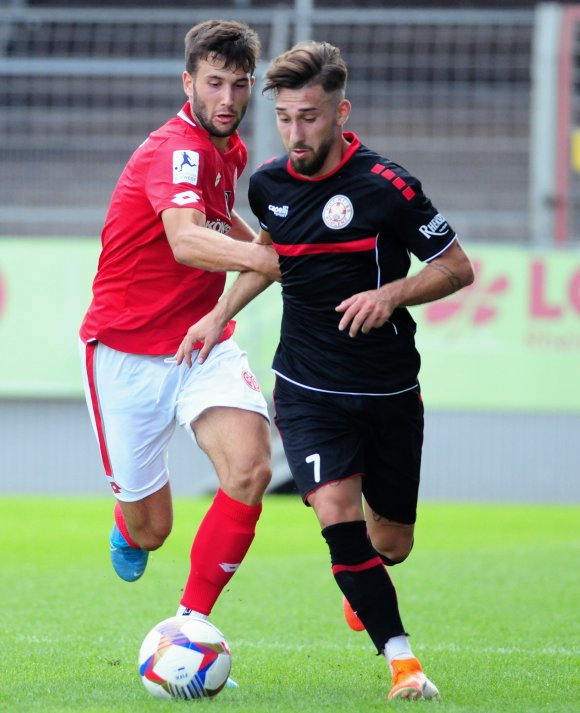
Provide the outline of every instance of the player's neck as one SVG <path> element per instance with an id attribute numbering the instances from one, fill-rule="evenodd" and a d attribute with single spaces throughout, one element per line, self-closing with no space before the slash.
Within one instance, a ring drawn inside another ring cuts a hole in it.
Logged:
<path id="1" fill-rule="evenodd" d="M 343 159 L 345 155 L 351 146 L 351 142 L 349 142 L 345 137 L 343 133 L 341 136 L 340 151 L 341 149 L 340 157 L 338 161 L 338 163 L 342 162 Z"/>
<path id="2" fill-rule="evenodd" d="M 345 138 L 343 134 L 340 137 L 332 147 L 327 157 L 325 162 L 319 171 L 310 178 L 315 178 L 327 175 L 336 169 L 341 163 L 346 153 L 351 145 Z"/>
<path id="3" fill-rule="evenodd" d="M 209 137 L 212 144 L 222 153 L 226 152 L 228 146 L 229 138 L 231 137 L 215 137 L 211 135 Z"/>

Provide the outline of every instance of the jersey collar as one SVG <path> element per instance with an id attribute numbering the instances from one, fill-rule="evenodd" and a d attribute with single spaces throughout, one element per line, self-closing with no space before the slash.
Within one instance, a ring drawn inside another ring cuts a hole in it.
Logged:
<path id="1" fill-rule="evenodd" d="M 189 102 L 186 102 L 182 108 L 178 113 L 177 116 L 184 121 L 190 125 L 195 128 L 199 128 L 193 120 L 190 107 Z"/>
<path id="2" fill-rule="evenodd" d="M 357 135 L 353 132 L 343 132 L 343 138 L 351 144 L 342 158 L 339 164 L 329 172 L 323 175 L 314 177 L 307 176 L 297 173 L 293 168 L 289 159 L 287 162 L 287 169 L 291 176 L 300 180 L 313 182 L 325 180 L 336 173 L 346 164 L 361 145 L 361 143 Z"/>

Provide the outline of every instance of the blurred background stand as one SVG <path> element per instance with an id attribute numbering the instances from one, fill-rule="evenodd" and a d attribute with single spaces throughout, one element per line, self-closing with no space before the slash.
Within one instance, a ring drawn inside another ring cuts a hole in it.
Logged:
<path id="1" fill-rule="evenodd" d="M 82 396 L 75 335 L 88 302 L 99 249 L 99 235 L 115 181 L 135 147 L 180 108 L 185 99 L 181 85 L 183 37 L 191 25 L 214 16 L 245 20 L 257 30 L 264 46 L 254 95 L 241 132 L 249 148 L 250 162 L 239 184 L 236 209 L 254 225 L 246 197 L 248 177 L 260 162 L 282 151 L 271 103 L 259 93 L 268 60 L 302 39 L 326 40 L 340 47 L 350 70 L 347 92 L 354 106 L 349 125 L 367 145 L 398 162 L 421 178 L 427 194 L 453 225 L 478 269 L 476 285 L 436 307 L 414 308 L 423 360 L 422 381 L 427 417 L 422 492 L 426 499 L 458 500 L 578 502 L 580 494 L 578 434 L 580 430 L 580 39 L 580 4 L 512 1 L 390 3 L 340 0 L 231 0 L 205 7 L 189 2 L 3 0 L 0 4 L 0 492 L 108 493 Z M 280 301 L 275 286 L 239 315 L 238 336 L 268 396 L 274 382 L 268 366 L 277 341 Z M 183 433 L 176 433 L 170 454 L 175 492 L 191 495 L 216 488 L 209 463 Z M 275 487 L 285 487 L 290 475 L 275 432 Z"/>

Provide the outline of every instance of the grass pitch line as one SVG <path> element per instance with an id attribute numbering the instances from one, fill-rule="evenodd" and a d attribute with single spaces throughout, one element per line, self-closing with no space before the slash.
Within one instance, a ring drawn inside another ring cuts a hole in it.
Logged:
<path id="1" fill-rule="evenodd" d="M 301 644 L 290 644 L 286 642 L 275 642 L 261 639 L 256 641 L 242 640 L 231 642 L 233 649 L 243 648 L 256 649 L 267 649 L 275 651 L 291 651 L 293 652 L 304 651 L 312 652 L 313 642 Z M 365 651 L 372 647 L 370 640 L 364 644 L 354 644 L 326 643 L 322 643 L 317 639 L 316 646 L 317 650 L 323 649 L 334 650 L 340 650 Z"/>
<path id="2" fill-rule="evenodd" d="M 432 651 L 480 655 L 478 654 L 504 655 L 511 656 L 515 655 L 538 656 L 568 656 L 573 657 L 580 656 L 580 649 L 575 648 L 557 647 L 531 648 L 512 646 L 514 647 L 478 647 L 453 644 L 438 643 L 428 647 Z"/>
<path id="3" fill-rule="evenodd" d="M 490 655 L 511 656 L 515 655 L 538 656 L 564 656 L 575 657 L 580 656 L 580 649 L 561 647 L 530 648 L 522 647 L 480 647 L 460 645 L 452 643 L 439 643 L 424 648 L 424 652 L 445 652 L 475 655 Z M 254 641 L 244 639 L 232 642 L 232 649 L 253 649 L 289 652 L 312 651 L 312 642 L 301 644 L 293 644 L 286 642 L 275 642 L 263 639 Z M 323 649 L 332 651 L 345 650 L 367 652 L 372 645 L 369 640 L 362 643 L 323 643 L 318 640 L 316 645 L 318 650 Z"/>

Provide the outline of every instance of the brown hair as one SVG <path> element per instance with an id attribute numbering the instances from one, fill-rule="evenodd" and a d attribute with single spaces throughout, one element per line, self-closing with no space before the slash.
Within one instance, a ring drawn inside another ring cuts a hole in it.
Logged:
<path id="1" fill-rule="evenodd" d="M 196 72 L 199 60 L 205 60 L 214 56 L 222 59 L 226 68 L 240 68 L 245 72 L 253 74 L 260 54 L 260 41 L 256 32 L 246 24 L 234 21 L 218 20 L 208 20 L 192 27 L 185 36 L 185 67 L 187 72 L 193 76 Z"/>
<path id="2" fill-rule="evenodd" d="M 270 92 L 276 93 L 280 88 L 297 89 L 309 85 L 321 85 L 324 91 L 328 93 L 345 91 L 348 71 L 338 48 L 327 42 L 321 42 L 309 41 L 296 44 L 293 48 L 275 58 L 270 64 L 265 74 L 265 82 L 263 93 Z"/>

